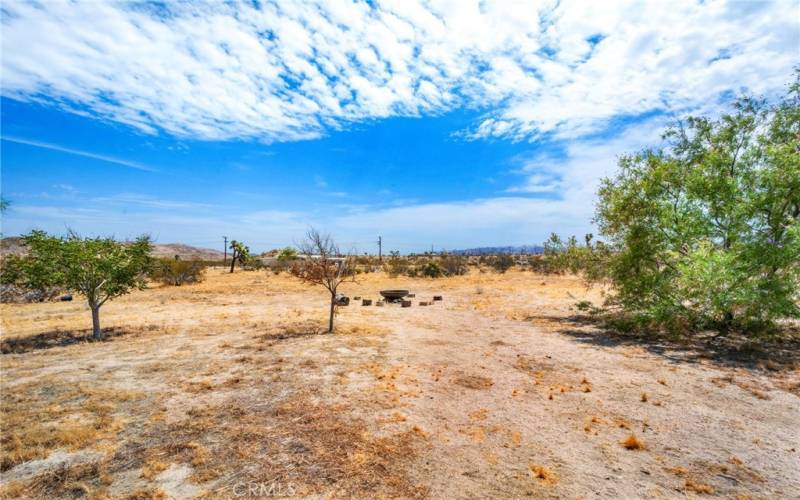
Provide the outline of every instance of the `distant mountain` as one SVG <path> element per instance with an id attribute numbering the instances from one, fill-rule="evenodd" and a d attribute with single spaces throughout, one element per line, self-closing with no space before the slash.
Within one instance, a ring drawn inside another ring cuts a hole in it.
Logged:
<path id="1" fill-rule="evenodd" d="M 177 255 L 184 260 L 222 260 L 224 255 L 222 251 L 204 248 L 200 248 L 182 244 L 173 243 L 169 244 L 154 244 L 151 254 L 154 257 L 161 257 L 172 258 Z M 15 254 L 24 255 L 28 251 L 22 243 L 22 238 L 18 237 L 4 237 L 0 242 L 0 255 Z"/>
<path id="2" fill-rule="evenodd" d="M 173 257 L 178 254 L 182 260 L 206 260 L 210 261 L 217 260 L 222 260 L 224 256 L 223 252 L 216 250 L 204 248 L 200 248 L 182 244 L 173 243 L 169 244 L 154 244 L 151 254 L 154 257 Z"/>
<path id="3" fill-rule="evenodd" d="M 449 253 L 457 255 L 488 255 L 511 254 L 539 254 L 543 253 L 544 249 L 542 246 L 536 245 L 523 245 L 519 246 L 508 246 L 486 247 L 482 247 L 450 251 Z"/>

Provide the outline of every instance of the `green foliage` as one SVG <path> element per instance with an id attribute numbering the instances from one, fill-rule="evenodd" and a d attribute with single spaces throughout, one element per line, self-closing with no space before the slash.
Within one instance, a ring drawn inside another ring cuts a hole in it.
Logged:
<path id="1" fill-rule="evenodd" d="M 0 263 L 0 284 L 5 285 L 23 285 L 25 280 L 25 267 L 27 263 L 25 258 L 15 254 L 10 254 L 4 257 Z"/>
<path id="2" fill-rule="evenodd" d="M 26 286 L 36 290 L 51 287 L 59 287 L 82 294 L 86 297 L 93 314 L 94 337 L 100 337 L 99 318 L 99 308 L 109 300 L 146 286 L 146 276 L 151 264 L 150 253 L 152 246 L 148 237 L 142 237 L 129 244 L 120 243 L 110 238 L 83 238 L 72 232 L 66 237 L 56 237 L 41 231 L 34 231 L 22 238 L 30 251 L 24 265 L 24 281 Z"/>
<path id="3" fill-rule="evenodd" d="M 237 262 L 243 267 L 246 265 L 251 257 L 249 247 L 240 242 L 236 240 L 232 240 L 230 244 L 230 248 L 232 251 L 231 263 L 230 272 L 233 273 L 234 271 L 235 265 Z"/>
<path id="4" fill-rule="evenodd" d="M 204 262 L 196 260 L 182 260 L 177 256 L 173 259 L 159 259 L 152 265 L 151 269 L 150 278 L 167 285 L 180 286 L 184 284 L 195 283 L 201 282 L 204 278 L 206 267 Z"/>
<path id="5" fill-rule="evenodd" d="M 800 317 L 800 227 L 800 80 L 796 80 L 787 96 L 774 106 L 746 97 L 737 102 L 732 112 L 716 119 L 694 117 L 666 131 L 667 149 L 649 150 L 620 158 L 618 176 L 602 180 L 596 220 L 616 251 L 608 253 L 608 274 L 616 291 L 616 299 L 625 310 L 660 324 L 678 324 L 685 328 L 710 327 L 721 329 L 762 330 L 782 318 Z"/>
<path id="6" fill-rule="evenodd" d="M 437 278 L 441 277 L 445 275 L 445 273 L 441 266 L 435 261 L 429 261 L 424 264 L 417 272 L 422 276 L 432 278 Z"/>
<path id="7" fill-rule="evenodd" d="M 291 247 L 285 247 L 277 254 L 276 258 L 278 262 L 287 263 L 297 259 L 298 253 L 296 249 Z"/>

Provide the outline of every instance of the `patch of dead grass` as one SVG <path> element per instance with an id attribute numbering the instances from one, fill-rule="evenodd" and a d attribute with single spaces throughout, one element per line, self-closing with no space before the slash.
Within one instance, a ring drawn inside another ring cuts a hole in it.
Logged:
<path id="1" fill-rule="evenodd" d="M 531 463 L 528 466 L 530 472 L 533 477 L 540 481 L 544 483 L 551 484 L 557 482 L 557 478 L 556 474 L 549 469 L 542 465 Z"/>
<path id="2" fill-rule="evenodd" d="M 490 378 L 478 375 L 463 375 L 454 379 L 453 382 L 458 385 L 466 388 L 480 390 L 484 390 L 493 386 L 494 382 Z"/>
<path id="3" fill-rule="evenodd" d="M 138 396 L 129 391 L 69 384 L 51 378 L 5 390 L 0 405 L 3 435 L 0 439 L 0 470 L 6 471 L 23 462 L 46 457 L 49 453 L 59 448 L 65 448 L 73 451 L 97 444 L 105 440 L 112 440 L 123 427 L 123 421 L 114 415 L 118 405 L 129 401 Z"/>

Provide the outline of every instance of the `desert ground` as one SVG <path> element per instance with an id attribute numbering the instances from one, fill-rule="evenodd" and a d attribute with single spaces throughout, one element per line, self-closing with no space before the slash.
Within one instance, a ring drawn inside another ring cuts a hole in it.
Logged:
<path id="1" fill-rule="evenodd" d="M 480 273 L 445 279 L 390 278 L 382 273 L 361 274 L 357 283 L 341 285 L 345 294 L 375 299 L 383 288 L 407 288 L 416 294 L 411 308 L 362 306 L 359 300 L 339 309 L 336 334 L 325 334 L 327 293 L 282 274 L 211 269 L 202 284 L 177 287 L 155 285 L 106 304 L 101 314 L 106 340 L 87 342 L 91 319 L 84 301 L 2 305 L 2 496 L 44 498 L 87 496 L 91 498 L 253 498 L 266 496 L 484 498 L 674 498 L 679 497 L 800 498 L 800 372 L 792 353 L 778 357 L 751 345 L 735 356 L 680 341 L 628 339 L 610 335 L 578 316 L 573 304 L 583 299 L 601 303 L 603 290 L 584 286 L 577 277 L 536 275 L 530 272 Z M 442 302 L 420 307 L 435 294 L 444 296 Z"/>

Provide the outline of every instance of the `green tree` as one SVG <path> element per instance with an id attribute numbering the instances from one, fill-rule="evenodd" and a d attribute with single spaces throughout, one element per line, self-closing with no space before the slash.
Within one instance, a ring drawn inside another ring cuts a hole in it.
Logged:
<path id="1" fill-rule="evenodd" d="M 800 316 L 799 298 L 800 266 L 800 73 L 785 97 L 775 105 L 747 97 L 736 102 L 731 113 L 716 118 L 692 117 L 665 132 L 666 148 L 650 149 L 620 158 L 618 176 L 602 180 L 596 218 L 602 233 L 614 247 L 608 258 L 608 274 L 615 288 L 617 301 L 625 308 L 666 324 L 676 321 L 696 327 L 757 329 L 772 325 L 776 319 Z"/>
<path id="2" fill-rule="evenodd" d="M 28 287 L 38 289 L 48 286 L 58 286 L 67 290 L 83 294 L 86 298 L 92 314 L 93 336 L 96 340 L 102 337 L 99 314 L 100 308 L 108 301 L 146 286 L 146 276 L 151 261 L 149 254 L 152 247 L 149 237 L 144 236 L 131 243 L 120 243 L 111 238 L 83 238 L 72 232 L 66 237 L 53 236 L 41 231 L 34 231 L 23 237 L 30 254 L 25 261 L 25 280 Z"/>
<path id="3" fill-rule="evenodd" d="M 236 262 L 239 262 L 240 266 L 244 266 L 247 262 L 250 257 L 250 252 L 248 247 L 242 243 L 236 240 L 232 240 L 230 244 L 230 248 L 232 251 L 231 265 L 230 269 L 230 273 L 233 273 Z"/>

